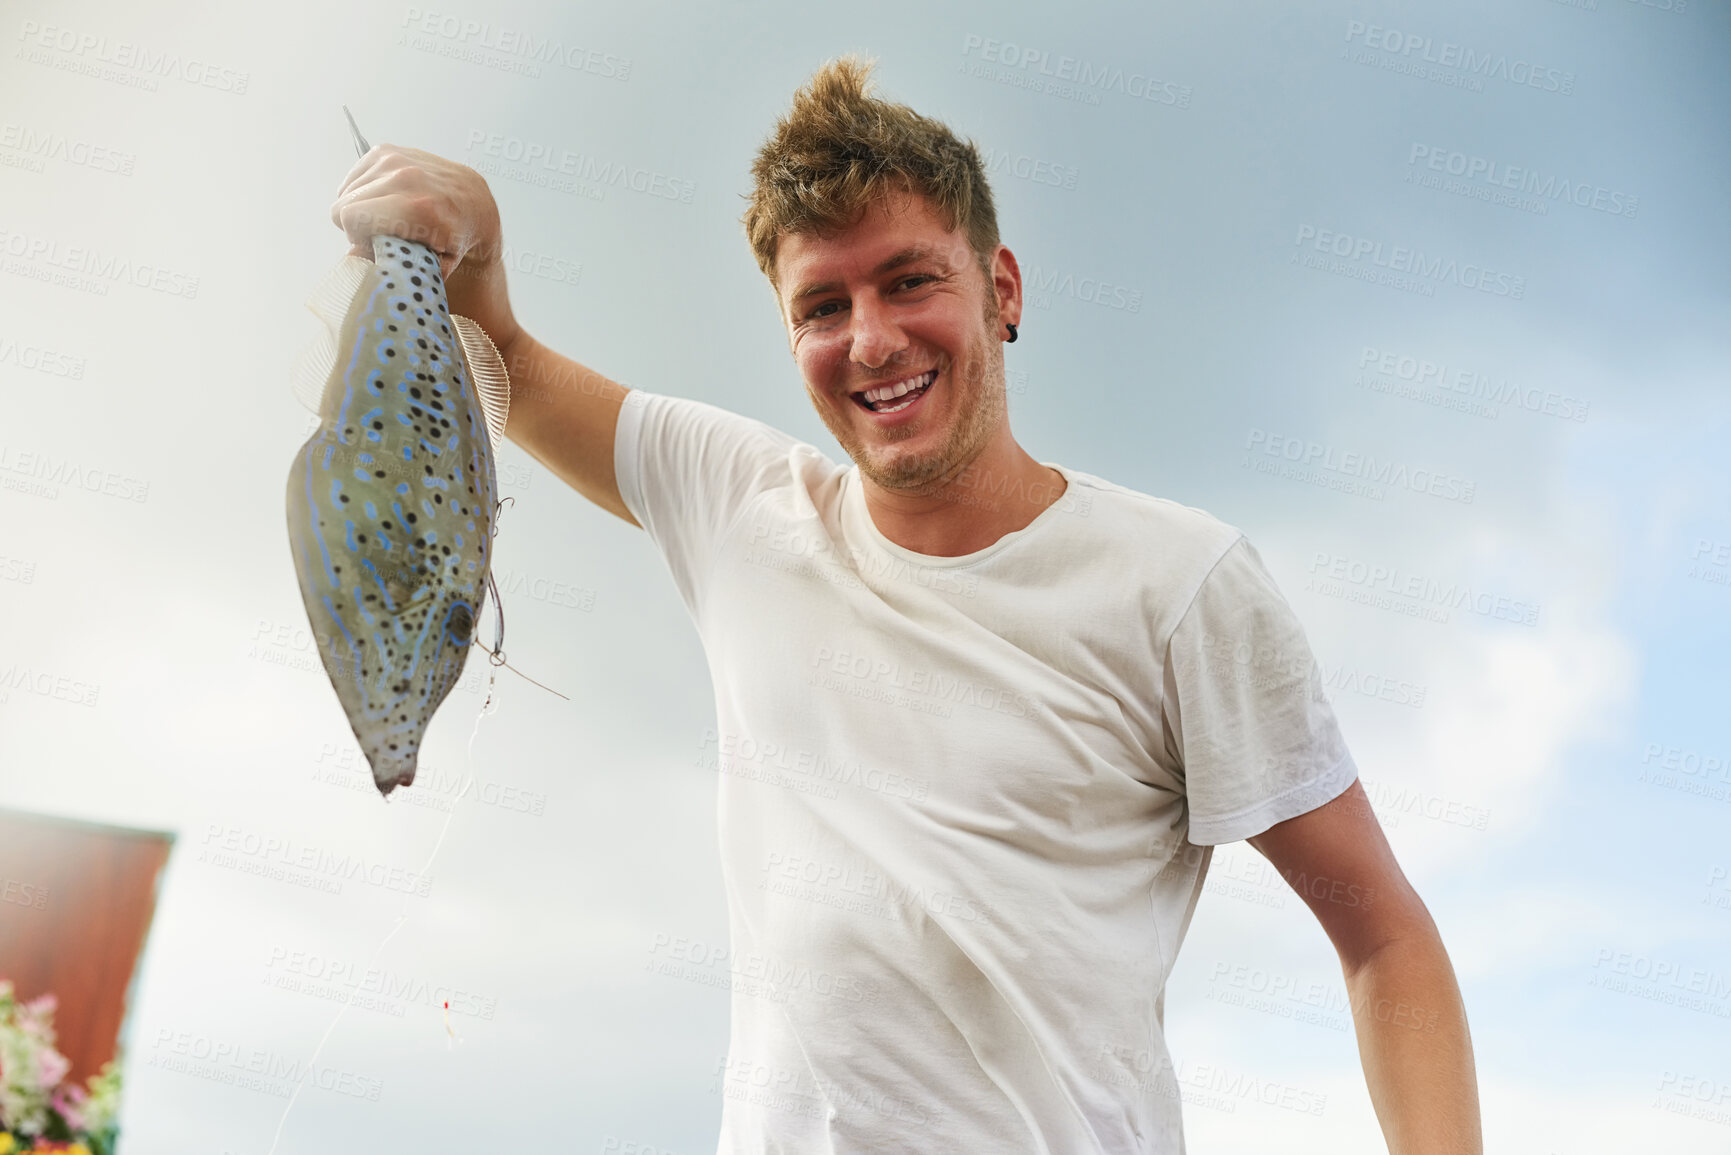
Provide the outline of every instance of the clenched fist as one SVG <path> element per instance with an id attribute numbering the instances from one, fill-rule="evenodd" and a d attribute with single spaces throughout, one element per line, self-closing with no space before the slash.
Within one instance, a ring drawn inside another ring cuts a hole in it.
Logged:
<path id="1" fill-rule="evenodd" d="M 373 235 L 389 235 L 424 244 L 438 256 L 451 311 L 474 319 L 503 352 L 519 332 L 508 300 L 498 208 L 484 178 L 469 167 L 425 151 L 381 143 L 361 157 L 347 175 L 332 209 L 332 219 L 351 242 L 351 254 L 371 258 Z"/>

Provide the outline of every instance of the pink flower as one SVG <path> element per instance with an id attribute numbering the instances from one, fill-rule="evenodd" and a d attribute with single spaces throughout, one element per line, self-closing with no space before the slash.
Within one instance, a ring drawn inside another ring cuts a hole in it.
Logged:
<path id="1" fill-rule="evenodd" d="M 49 1045 L 41 1045 L 37 1051 L 35 1061 L 38 1073 L 39 1085 L 45 1089 L 58 1085 L 70 1071 L 70 1060 Z"/>
<path id="2" fill-rule="evenodd" d="M 61 1115 L 71 1130 L 82 1131 L 87 1127 L 82 1108 L 89 1094 L 84 1088 L 73 1084 L 66 1084 L 56 1088 L 51 1101 L 52 1108 Z"/>

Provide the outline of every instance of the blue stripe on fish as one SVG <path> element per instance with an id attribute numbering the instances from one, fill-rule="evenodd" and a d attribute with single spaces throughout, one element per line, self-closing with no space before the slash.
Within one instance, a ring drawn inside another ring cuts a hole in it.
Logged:
<path id="1" fill-rule="evenodd" d="M 319 523 L 311 527 L 320 550 L 325 572 L 331 585 L 336 586 L 340 585 L 333 568 L 332 559 Z M 306 494 L 309 507 L 313 504 L 311 491 L 312 475 L 309 467 L 306 476 Z M 330 449 L 326 450 L 326 464 L 328 468 Z M 311 457 L 311 450 L 309 446 L 307 457 Z"/>

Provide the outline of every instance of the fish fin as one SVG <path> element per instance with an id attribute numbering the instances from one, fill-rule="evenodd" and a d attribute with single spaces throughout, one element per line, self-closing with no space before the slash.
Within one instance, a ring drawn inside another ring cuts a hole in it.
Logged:
<path id="1" fill-rule="evenodd" d="M 291 390 L 296 399 L 316 414 L 322 411 L 323 394 L 329 382 L 337 354 L 336 340 L 352 302 L 374 262 L 362 257 L 349 255 L 328 274 L 304 303 L 322 323 L 320 331 L 298 357 L 291 374 Z"/>
<path id="2" fill-rule="evenodd" d="M 494 451 L 498 451 L 504 441 L 510 394 L 509 378 L 495 345 L 481 327 L 470 318 L 453 314 L 451 318 L 461 344 L 471 380 L 481 401 L 484 416 Z"/>

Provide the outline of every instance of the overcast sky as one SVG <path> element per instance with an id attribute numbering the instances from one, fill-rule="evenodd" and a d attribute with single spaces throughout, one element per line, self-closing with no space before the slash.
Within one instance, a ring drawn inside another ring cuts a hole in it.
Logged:
<path id="1" fill-rule="evenodd" d="M 481 661 L 434 721 L 416 785 L 381 804 L 310 642 L 285 540 L 283 482 L 310 418 L 288 392 L 288 368 L 316 325 L 301 302 L 345 251 L 328 207 L 354 155 L 338 106 L 347 103 L 368 135 L 487 167 L 513 256 L 512 301 L 536 337 L 635 387 L 700 399 L 762 419 L 841 457 L 810 406 L 738 222 L 752 153 L 812 69 L 845 50 L 876 55 L 880 91 L 970 135 L 990 157 L 1001 226 L 1031 293 L 1019 343 L 1007 351 L 1012 427 L 1032 455 L 1205 509 L 1248 533 L 1308 629 L 1347 738 L 1393 847 L 1440 926 L 1469 1006 L 1489 1151 L 1722 1153 L 1731 1142 L 1731 717 L 1731 409 L 1728 10 L 1701 0 L 1469 0 L 1463 3 L 806 5 L 544 4 L 465 0 L 459 9 L 320 0 L 288 10 L 12 0 L 0 31 L 0 806 L 178 833 L 128 1022 L 125 1155 L 264 1155 L 284 1114 L 282 1071 L 320 1058 L 275 1147 L 279 1153 L 529 1145 L 693 1155 L 715 1149 L 728 1030 L 726 919 L 715 843 L 713 697 L 698 639 L 652 544 L 507 446 L 497 555 L 512 663 L 570 701 L 504 673 L 479 728 L 488 667 Z M 1337 959 L 1316 921 L 1259 856 L 1240 843 L 1219 851 L 1165 1002 L 1193 1152 L 1378 1150 Z M 341 1016 L 328 996 L 372 967 L 390 988 Z M 380 885 L 296 865 L 357 855 Z M 562 187 L 526 156 L 575 156 Z M 392 888 L 432 864 L 426 894 Z"/>

